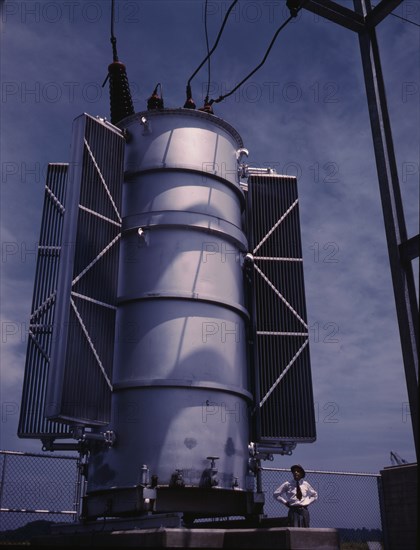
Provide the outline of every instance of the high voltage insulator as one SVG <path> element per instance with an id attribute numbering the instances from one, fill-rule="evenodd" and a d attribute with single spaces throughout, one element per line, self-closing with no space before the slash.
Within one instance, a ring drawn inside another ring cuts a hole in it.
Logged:
<path id="1" fill-rule="evenodd" d="M 190 84 L 187 84 L 186 92 L 187 96 L 186 103 L 185 101 L 184 108 L 191 109 L 195 109 L 196 107 L 196 105 L 192 97 L 192 93 L 191 86 Z"/>
<path id="2" fill-rule="evenodd" d="M 204 106 L 201 108 L 199 110 L 209 114 L 214 114 L 214 112 L 212 106 L 212 102 L 206 101 L 205 100 Z"/>
<path id="3" fill-rule="evenodd" d="M 134 109 L 130 90 L 125 65 L 119 61 L 115 61 L 108 66 L 108 73 L 110 85 L 110 99 L 111 121 L 114 125 L 130 115 L 134 114 Z"/>
<path id="4" fill-rule="evenodd" d="M 160 83 L 158 83 L 155 88 L 151 96 L 148 98 L 147 103 L 147 109 L 150 110 L 154 110 L 163 109 L 164 105 L 163 98 L 157 94 L 158 87 L 162 88 L 161 87 Z"/>

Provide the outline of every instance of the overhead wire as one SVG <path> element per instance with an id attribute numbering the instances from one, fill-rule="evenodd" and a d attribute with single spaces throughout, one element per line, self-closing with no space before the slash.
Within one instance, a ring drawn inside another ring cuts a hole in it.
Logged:
<path id="1" fill-rule="evenodd" d="M 278 35 L 283 28 L 289 23 L 293 16 L 289 16 L 289 17 L 279 28 L 276 32 L 268 48 L 264 57 L 258 66 L 254 69 L 243 79 L 230 91 L 227 93 L 214 100 L 210 100 L 211 103 L 218 103 L 225 99 L 231 95 L 251 77 L 258 70 L 262 67 L 266 60 Z"/>
<path id="2" fill-rule="evenodd" d="M 391 11 L 389 14 L 399 19 L 412 24 L 416 26 L 420 27 L 420 23 L 419 25 L 417 22 L 410 20 L 395 13 Z M 372 3 L 372 8 L 374 8 L 378 6 Z"/>
<path id="3" fill-rule="evenodd" d="M 110 40 L 112 45 L 113 55 L 113 59 L 114 63 L 119 61 L 117 53 L 116 41 L 117 42 L 116 38 L 114 34 L 114 24 L 115 14 L 114 16 L 115 8 L 115 2 L 116 1 L 112 0 L 111 7 L 111 36 Z"/>
<path id="4" fill-rule="evenodd" d="M 404 21 L 412 24 L 418 27 L 420 27 L 420 23 L 419 25 L 418 23 L 403 17 L 398 15 L 391 12 L 390 15 L 394 15 L 393 16 L 400 19 Z"/>
<path id="5" fill-rule="evenodd" d="M 217 36 L 214 44 L 211 50 L 207 54 L 203 61 L 199 65 L 190 77 L 187 82 L 187 100 L 191 99 L 192 95 L 191 90 L 191 81 L 196 75 L 213 53 L 217 47 L 231 11 L 232 11 L 233 7 L 237 4 L 238 0 L 234 0 L 226 12 L 221 27 Z M 206 11 L 207 14 L 207 8 Z"/>
<path id="6" fill-rule="evenodd" d="M 204 22 L 205 32 L 206 46 L 208 62 L 208 78 L 206 94 L 205 103 L 207 103 L 209 96 L 211 77 L 211 62 L 209 52 L 209 42 L 208 33 L 207 18 L 207 14 L 208 0 L 205 0 L 205 11 Z"/>
<path id="7" fill-rule="evenodd" d="M 239 0 L 233 0 L 232 4 L 231 4 L 226 13 L 220 29 L 215 42 L 211 50 L 210 51 L 194 72 L 190 77 L 188 81 L 188 84 L 190 84 L 192 80 L 208 59 L 213 53 L 215 50 L 218 44 L 222 34 L 228 18 L 230 13 L 235 5 L 238 1 Z"/>
<path id="8" fill-rule="evenodd" d="M 280 26 L 276 31 L 271 41 L 261 62 L 243 79 L 231 90 L 227 93 L 220 96 L 216 99 L 209 100 L 209 104 L 218 103 L 222 101 L 233 94 L 241 86 L 256 72 L 263 66 L 277 38 L 280 33 L 287 25 L 292 19 L 296 18 L 297 14 L 302 8 L 307 1 L 306 0 L 296 8 L 295 8 L 289 17 Z"/>
<path id="9" fill-rule="evenodd" d="M 110 27 L 111 25 L 110 34 L 110 39 L 112 46 L 113 58 L 113 62 L 119 62 L 119 60 L 117 52 L 117 45 L 116 47 L 117 40 L 114 33 L 115 5 L 115 0 L 111 0 L 111 18 Z M 106 84 L 109 78 L 109 71 L 102 85 L 103 88 Z"/>

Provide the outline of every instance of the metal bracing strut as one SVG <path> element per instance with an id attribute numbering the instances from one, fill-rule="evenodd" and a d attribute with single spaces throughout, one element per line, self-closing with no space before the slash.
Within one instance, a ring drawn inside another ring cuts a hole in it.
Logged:
<path id="1" fill-rule="evenodd" d="M 418 308 L 411 260 L 407 261 L 401 256 L 408 238 L 407 234 L 389 116 L 387 106 L 385 88 L 381 66 L 375 27 L 367 24 L 364 32 L 359 34 L 359 39 L 374 147 L 388 250 L 400 335 L 415 446 L 418 455 Z M 355 9 L 369 21 L 368 16 L 371 11 L 370 0 L 354 0 Z"/>
<path id="2" fill-rule="evenodd" d="M 388 250 L 400 336 L 415 447 L 418 457 L 418 335 L 419 331 L 418 308 L 411 260 L 419 256 L 419 235 L 408 239 L 407 234 L 389 116 L 375 27 L 379 23 L 404 1 L 402 0 L 382 0 L 373 10 L 370 0 L 353 0 L 354 11 L 330 0 L 308 0 L 303 4 L 303 8 L 353 31 L 358 33 L 375 155 Z"/>

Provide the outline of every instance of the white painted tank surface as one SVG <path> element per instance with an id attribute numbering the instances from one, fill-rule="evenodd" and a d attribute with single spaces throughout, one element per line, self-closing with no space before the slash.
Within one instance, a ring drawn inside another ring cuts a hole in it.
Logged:
<path id="1" fill-rule="evenodd" d="M 114 362 L 112 420 L 109 428 L 117 434 L 115 446 L 92 455 L 89 467 L 88 492 L 140 484 L 146 467 L 148 479 L 155 475 L 159 485 L 170 485 L 179 480 L 186 487 L 209 487 L 245 491 L 248 462 L 250 390 L 248 384 L 248 368 L 246 327 L 248 316 L 244 301 L 243 258 L 248 248 L 243 229 L 244 196 L 238 181 L 237 151 L 243 146 L 240 136 L 228 123 L 211 114 L 183 109 L 166 109 L 135 114 L 118 125 L 127 131 L 125 178 L 123 193 L 123 225 L 119 264 L 119 294 Z M 210 456 L 218 457 L 212 472 Z"/>

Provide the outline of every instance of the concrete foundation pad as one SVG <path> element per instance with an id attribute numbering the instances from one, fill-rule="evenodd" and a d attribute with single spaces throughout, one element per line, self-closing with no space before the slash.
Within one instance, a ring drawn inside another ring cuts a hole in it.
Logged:
<path id="1" fill-rule="evenodd" d="M 199 549 L 232 548 L 291 550 L 339 550 L 340 546 L 338 533 L 337 529 L 319 528 L 315 529 L 307 528 L 265 528 L 243 529 L 198 529 L 176 528 L 158 528 L 150 529 L 117 530 L 105 532 L 92 531 L 92 533 L 77 533 L 61 535 L 57 534 L 46 537 L 38 537 L 33 543 L 40 546 L 72 547 L 128 547 L 144 549 L 164 548 L 173 549 L 178 548 Z"/>

